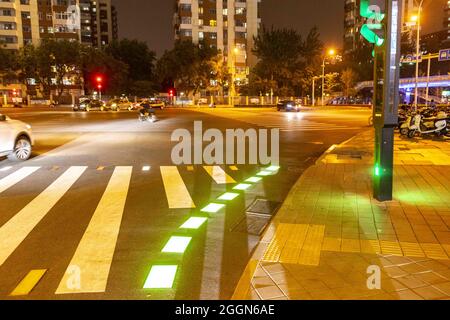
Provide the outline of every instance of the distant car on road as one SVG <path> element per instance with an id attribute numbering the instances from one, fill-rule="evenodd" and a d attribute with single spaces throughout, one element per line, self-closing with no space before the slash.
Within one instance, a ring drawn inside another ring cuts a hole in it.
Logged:
<path id="1" fill-rule="evenodd" d="M 166 103 L 162 100 L 154 98 L 149 98 L 151 99 L 143 99 L 139 101 L 135 104 L 135 107 L 136 109 L 140 109 L 142 104 L 148 104 L 153 108 L 158 108 L 162 110 L 163 109 L 166 107 Z"/>
<path id="2" fill-rule="evenodd" d="M 12 160 L 16 160 L 23 161 L 27 160 L 31 157 L 32 149 L 34 143 L 32 135 L 31 126 L 18 120 L 13 120 L 2 114 L 0 114 L 0 157 L 8 156 Z"/>
<path id="3" fill-rule="evenodd" d="M 81 99 L 79 103 L 74 105 L 73 108 L 74 111 L 84 111 L 88 112 L 96 110 L 99 111 L 103 111 L 108 110 L 108 108 L 102 101 L 95 99 Z"/>
<path id="4" fill-rule="evenodd" d="M 277 110 L 280 111 L 290 111 L 299 112 L 301 107 L 302 106 L 294 101 L 288 100 L 284 101 L 280 101 L 277 105 Z"/>
<path id="5" fill-rule="evenodd" d="M 132 103 L 126 98 L 117 98 L 111 100 L 106 103 L 106 110 L 118 111 L 123 110 L 132 110 L 133 108 L 133 103 Z"/>

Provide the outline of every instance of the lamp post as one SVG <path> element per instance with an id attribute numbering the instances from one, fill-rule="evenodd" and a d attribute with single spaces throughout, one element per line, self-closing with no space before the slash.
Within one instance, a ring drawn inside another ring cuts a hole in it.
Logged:
<path id="1" fill-rule="evenodd" d="M 420 43 L 420 39 L 421 19 L 422 9 L 424 0 L 421 0 L 421 1 L 418 8 L 418 12 L 417 16 L 412 17 L 412 21 L 416 21 L 417 28 L 416 49 L 416 58 L 415 56 L 416 62 L 415 84 L 415 98 L 414 107 L 416 112 L 417 112 L 418 104 L 418 92 L 419 70 L 419 63 Z"/>
<path id="2" fill-rule="evenodd" d="M 231 71 L 232 76 L 231 83 L 231 94 L 230 92 L 231 100 L 231 105 L 234 106 L 235 100 L 236 89 L 235 85 L 236 75 L 236 70 L 237 54 L 239 53 L 239 49 L 235 47 L 233 50 L 233 55 Z"/>
<path id="3" fill-rule="evenodd" d="M 323 107 L 325 105 L 324 102 L 325 90 L 324 92 L 325 84 L 325 63 L 328 56 L 332 57 L 333 56 L 335 55 L 336 51 L 333 49 L 329 49 L 327 53 L 328 54 L 324 56 L 322 66 L 322 99 L 321 103 Z"/>

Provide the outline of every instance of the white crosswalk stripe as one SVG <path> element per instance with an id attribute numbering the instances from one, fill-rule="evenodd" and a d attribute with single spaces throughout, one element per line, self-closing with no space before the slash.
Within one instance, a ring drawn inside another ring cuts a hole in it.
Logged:
<path id="1" fill-rule="evenodd" d="M 131 178 L 132 167 L 117 167 L 112 176 L 98 206 L 76 251 L 57 289 L 56 294 L 77 293 L 97 293 L 105 291 L 120 227 Z M 74 285 L 71 278 L 74 268 L 78 268 L 80 273 L 80 280 L 79 285 Z"/>
<path id="2" fill-rule="evenodd" d="M 133 166 L 115 167 L 104 192 L 78 245 L 54 294 L 101 293 L 106 291 L 111 268 L 129 191 L 132 186 L 132 178 Z M 84 174 L 89 175 L 88 169 L 97 172 L 96 167 L 74 166 L 68 168 L 42 192 L 0 228 L 0 267 L 5 262 L 58 202 L 63 201 L 65 195 L 69 196 L 68 192 L 71 188 Z M 158 170 L 152 170 L 153 174 L 161 174 L 167 201 L 167 207 L 171 209 L 183 209 L 196 208 L 193 199 L 178 167 L 174 166 L 163 166 Z M 213 184 L 220 185 L 236 183 L 230 172 L 240 171 L 238 167 L 233 168 L 217 166 L 199 166 L 210 179 Z M 0 192 L 6 190 L 21 181 L 28 182 L 32 181 L 32 174 L 38 170 L 50 170 L 50 168 L 36 167 L 23 167 L 0 180 Z M 136 173 L 148 174 L 139 166 Z M 77 272 L 81 281 L 76 282 Z M 193 170 L 189 175 L 196 174 Z M 106 170 L 101 174 L 108 174 Z"/>
<path id="3" fill-rule="evenodd" d="M 21 181 L 33 173 L 37 171 L 40 167 L 24 167 L 0 180 L 0 194 L 14 185 Z"/>
<path id="4" fill-rule="evenodd" d="M 79 178 L 88 167 L 71 167 L 18 213 L 0 228 L 0 267 L 11 254 L 22 242 L 28 235 L 44 217 L 64 195 Z"/>

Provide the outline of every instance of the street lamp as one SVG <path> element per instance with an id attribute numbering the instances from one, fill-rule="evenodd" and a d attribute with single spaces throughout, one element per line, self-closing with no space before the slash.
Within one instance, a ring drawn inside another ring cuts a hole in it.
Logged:
<path id="1" fill-rule="evenodd" d="M 323 107 L 324 105 L 324 98 L 325 76 L 325 63 L 327 58 L 335 56 L 336 52 L 334 49 L 329 49 L 323 59 L 322 68 L 322 102 L 321 102 Z"/>
<path id="2" fill-rule="evenodd" d="M 418 92 L 419 70 L 419 63 L 420 43 L 420 39 L 421 19 L 422 9 L 424 0 L 421 0 L 421 1 L 418 8 L 418 14 L 410 18 L 412 22 L 416 22 L 417 28 L 416 49 L 416 55 L 415 59 L 416 59 L 415 89 L 415 101 L 414 105 L 416 113 L 417 112 L 418 104 Z"/>
<path id="3" fill-rule="evenodd" d="M 233 50 L 232 69 L 231 89 L 231 95 L 230 93 L 231 99 L 231 105 L 234 106 L 236 90 L 235 85 L 236 71 L 237 55 L 239 54 L 239 50 L 236 46 Z"/>

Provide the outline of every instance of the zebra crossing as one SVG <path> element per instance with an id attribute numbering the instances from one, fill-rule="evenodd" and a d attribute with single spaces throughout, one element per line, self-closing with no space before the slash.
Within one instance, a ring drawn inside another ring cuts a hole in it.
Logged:
<path id="1" fill-rule="evenodd" d="M 109 275 L 124 214 L 128 195 L 133 183 L 133 173 L 146 173 L 159 174 L 162 180 L 168 209 L 188 209 L 197 208 L 186 182 L 184 175 L 190 171 L 183 172 L 179 166 L 166 166 L 156 167 L 145 165 L 141 167 L 121 166 L 99 170 L 100 167 L 92 168 L 85 166 L 72 166 L 65 168 L 60 168 L 56 178 L 43 190 L 38 190 L 38 195 L 28 203 L 24 204 L 22 209 L 11 217 L 7 222 L 0 226 L 0 269 L 7 260 L 42 221 L 57 203 L 61 201 L 84 175 L 95 173 L 108 175 L 108 181 L 94 212 L 75 251 L 71 256 L 70 262 L 54 293 L 58 295 L 85 293 L 102 293 L 106 291 Z M 34 175 L 43 170 L 51 170 L 55 168 L 46 168 L 38 166 L 28 166 L 17 169 L 13 168 L 0 172 L 0 202 L 9 198 L 1 196 L 22 184 L 32 184 Z M 201 170 L 208 177 L 212 184 L 219 185 L 235 184 L 239 168 L 235 167 L 207 166 L 197 166 L 194 170 Z M 11 293 L 11 296 L 25 295 L 32 291 L 32 287 L 45 278 L 45 268 L 35 270 L 31 270 Z M 82 274 L 83 280 L 80 285 L 72 285 L 74 270 Z"/>

